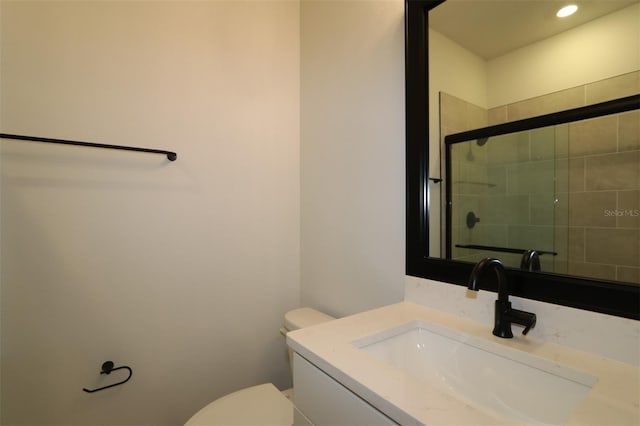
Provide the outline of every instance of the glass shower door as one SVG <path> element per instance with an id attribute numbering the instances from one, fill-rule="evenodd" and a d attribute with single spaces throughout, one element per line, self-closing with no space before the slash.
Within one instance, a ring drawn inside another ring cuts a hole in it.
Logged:
<path id="1" fill-rule="evenodd" d="M 447 250 L 448 258 L 475 262 L 485 257 L 498 257 L 509 267 L 519 267 L 524 252 L 535 249 L 540 255 L 541 267 L 543 271 L 563 272 L 561 253 L 566 253 L 567 237 L 566 227 L 568 211 L 566 198 L 568 181 L 568 124 L 547 127 L 447 144 L 449 169 Z"/>

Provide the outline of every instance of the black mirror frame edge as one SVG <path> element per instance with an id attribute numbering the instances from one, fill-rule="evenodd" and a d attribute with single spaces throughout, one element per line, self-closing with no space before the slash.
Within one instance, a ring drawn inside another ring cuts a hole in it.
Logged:
<path id="1" fill-rule="evenodd" d="M 428 147 L 429 136 L 428 131 L 428 11 L 446 0 L 405 0 L 405 60 L 406 124 L 406 275 L 466 286 L 468 278 L 474 265 L 466 262 L 428 257 L 428 187 L 430 183 L 428 173 L 429 156 Z M 507 276 L 513 296 L 637 320 L 640 320 L 640 286 L 612 281 L 602 281 L 572 276 L 537 272 L 533 273 L 515 269 L 507 268 Z M 482 283 L 481 289 L 497 292 L 495 283 Z"/>

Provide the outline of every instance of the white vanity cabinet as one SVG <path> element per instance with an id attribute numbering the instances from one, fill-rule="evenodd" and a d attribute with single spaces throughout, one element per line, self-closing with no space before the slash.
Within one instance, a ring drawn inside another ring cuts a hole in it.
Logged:
<path id="1" fill-rule="evenodd" d="M 638 366 L 531 338 L 500 339 L 492 335 L 489 326 L 408 302 L 402 302 L 293 331 L 287 334 L 287 344 L 296 354 L 294 361 L 294 401 L 300 411 L 294 417 L 295 425 L 380 425 L 384 424 L 421 425 L 452 424 L 465 425 L 530 424 L 611 425 L 640 425 L 638 378 L 640 374 Z M 446 389 L 440 381 L 447 379 Z"/>
<path id="2" fill-rule="evenodd" d="M 297 353 L 295 353 L 293 362 L 294 368 L 293 376 L 294 380 L 294 400 L 297 410 L 294 420 L 294 425 L 298 426 L 311 424 L 316 426 L 327 425 L 397 425 L 393 421 Z"/>

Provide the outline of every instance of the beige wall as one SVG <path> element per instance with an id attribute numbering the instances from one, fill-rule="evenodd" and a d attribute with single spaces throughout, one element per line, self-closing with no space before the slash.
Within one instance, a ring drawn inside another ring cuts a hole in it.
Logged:
<path id="1" fill-rule="evenodd" d="M 362 1 L 305 1 L 301 2 L 301 128 L 301 156 L 302 302 L 335 315 L 344 315 L 402 300 L 404 272 L 404 39 L 404 5 L 402 0 Z"/>
<path id="2" fill-rule="evenodd" d="M 488 103 L 486 107 L 491 108 L 563 90 L 635 71 L 640 68 L 640 4 L 636 4 L 630 6 L 580 26 L 494 59 L 487 62 Z"/>
<path id="3" fill-rule="evenodd" d="M 87 424 L 178 424 L 213 398 L 247 385 L 271 380 L 281 387 L 289 385 L 284 345 L 277 331 L 284 312 L 302 302 L 338 316 L 402 300 L 404 270 L 404 100 L 403 1 L 386 1 L 293 2 L 85 3 L 3 3 L 2 131 L 173 149 L 178 152 L 178 162 L 169 164 L 161 157 L 3 142 L 2 219 L 2 356 L 3 386 L 15 391 L 3 394 L 3 420 L 8 423 Z M 133 381 L 108 393 L 86 395 L 80 389 L 100 384 L 97 370 L 107 358 L 134 368 Z M 300 244 L 305 255 L 300 271 Z"/>
<path id="4" fill-rule="evenodd" d="M 284 312 L 299 305 L 299 3 L 290 1 L 216 2 L 2 2 L 1 130 L 5 132 L 177 150 L 179 158 L 174 164 L 159 156 L 2 141 L 2 308 L 2 424 L 166 424 L 182 424 L 198 409 L 215 398 L 245 386 L 270 381 L 281 387 L 290 386 L 285 347 L 279 332 Z M 109 359 L 133 367 L 133 378 L 126 385 L 95 394 L 86 394 L 80 389 L 108 383 L 98 375 L 101 363 Z"/>

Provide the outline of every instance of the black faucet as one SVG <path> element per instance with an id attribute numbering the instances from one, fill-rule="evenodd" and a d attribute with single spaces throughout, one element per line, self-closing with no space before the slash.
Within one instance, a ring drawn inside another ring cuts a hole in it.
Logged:
<path id="1" fill-rule="evenodd" d="M 526 335 L 529 331 L 536 323 L 536 314 L 514 309 L 511 307 L 511 303 L 508 299 L 508 284 L 503 264 L 500 260 L 493 258 L 485 258 L 476 264 L 470 276 L 468 284 L 468 289 L 475 291 L 479 291 L 478 282 L 480 277 L 486 269 L 493 268 L 497 276 L 498 290 L 498 298 L 495 302 L 495 313 L 493 335 L 503 338 L 512 338 L 513 334 L 511 328 L 511 324 L 514 323 L 524 326 L 523 334 Z"/>
<path id="2" fill-rule="evenodd" d="M 523 254 L 521 261 L 520 268 L 527 271 L 541 271 L 539 255 L 537 251 L 533 250 L 526 250 Z"/>

